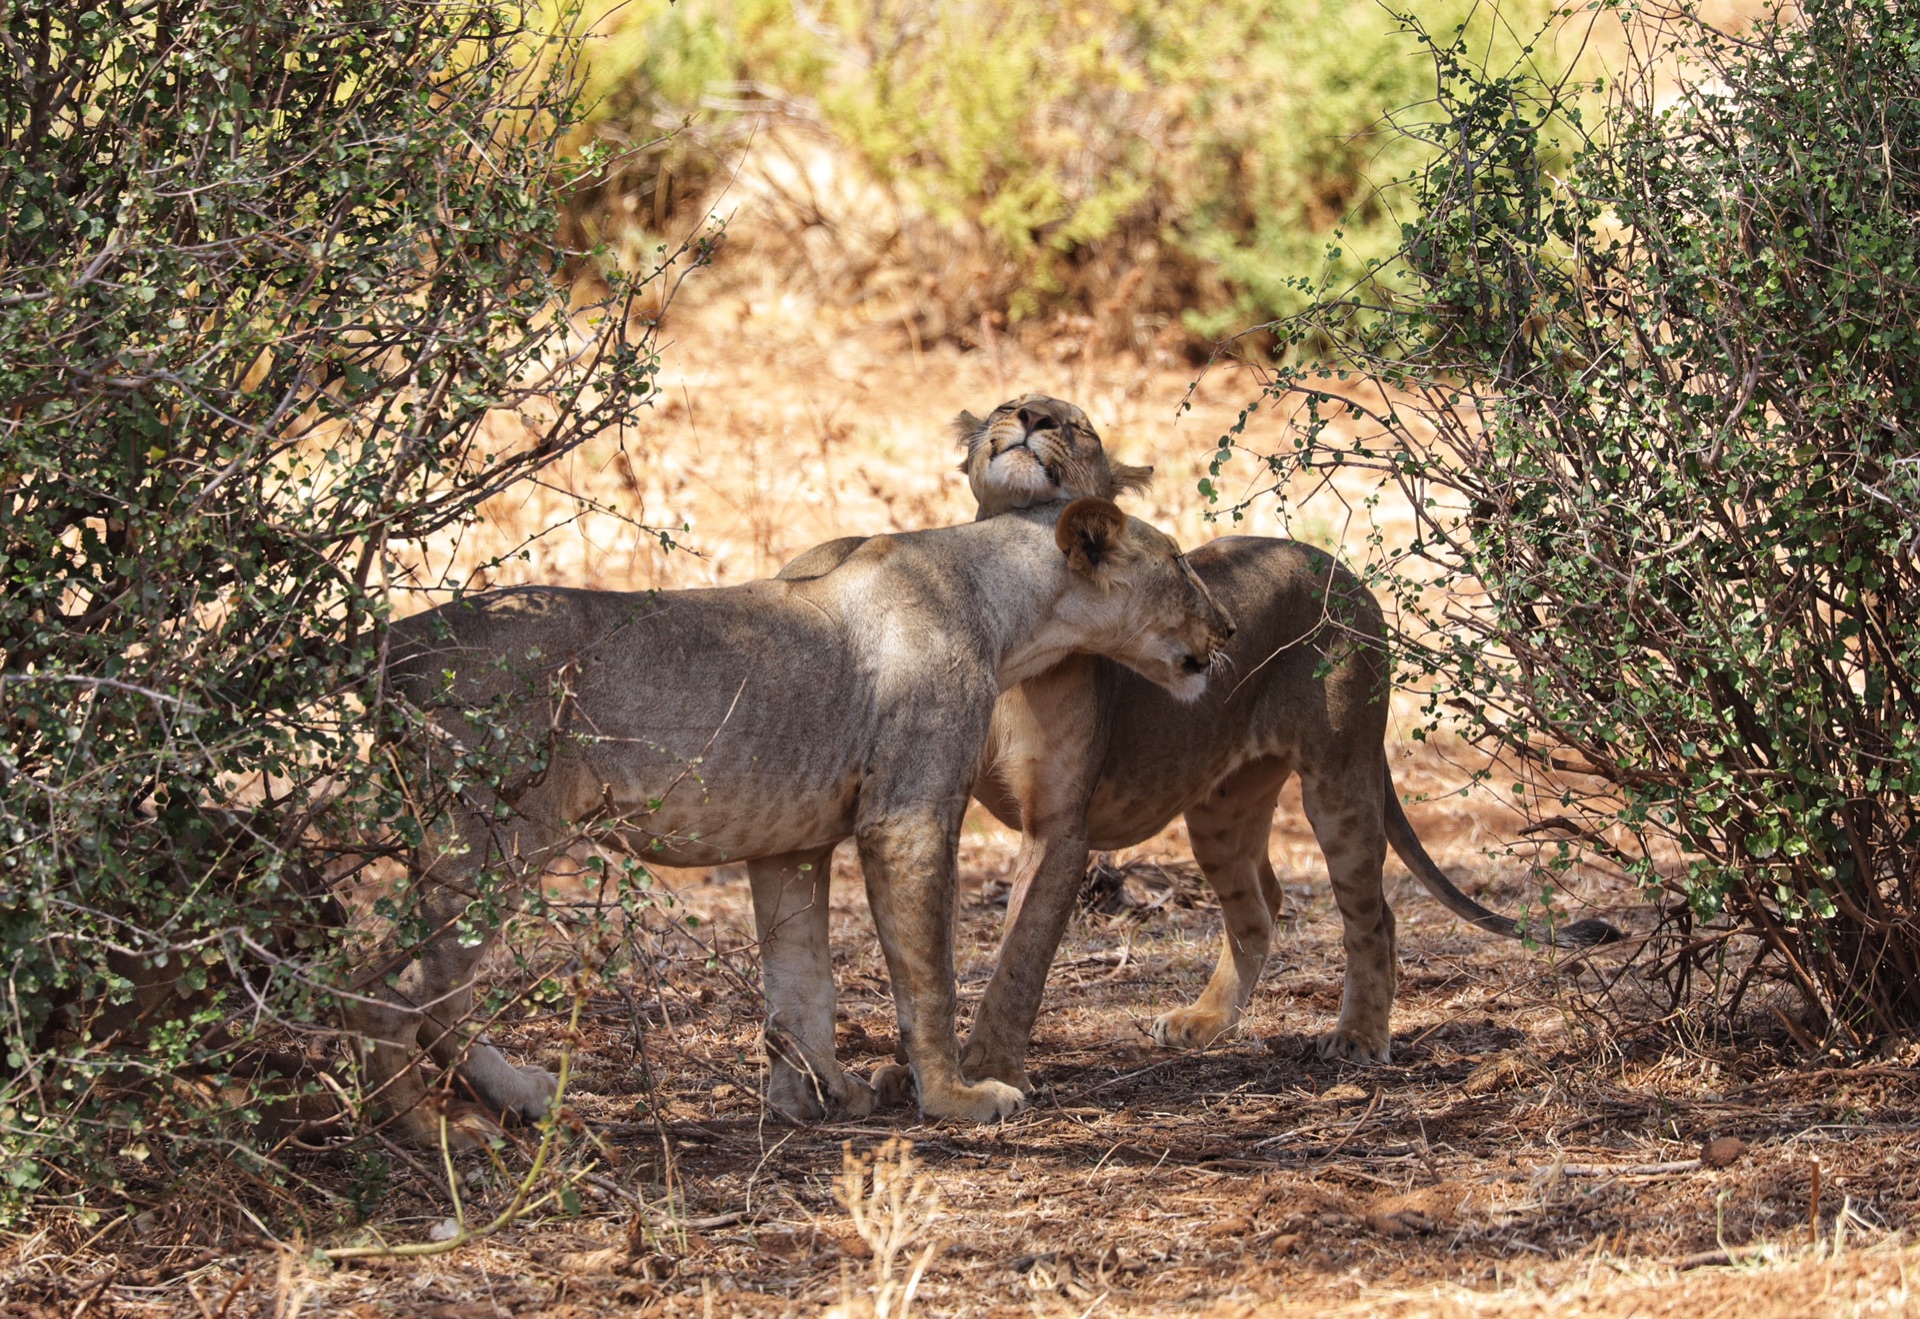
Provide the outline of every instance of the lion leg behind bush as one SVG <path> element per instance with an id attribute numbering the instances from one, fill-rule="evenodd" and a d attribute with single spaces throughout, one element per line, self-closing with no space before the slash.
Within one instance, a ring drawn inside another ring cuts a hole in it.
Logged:
<path id="1" fill-rule="evenodd" d="M 459 805 L 416 860 L 415 871 L 421 891 L 415 916 L 423 933 L 419 943 L 383 960 L 373 975 L 363 976 L 342 1014 L 364 1057 L 363 1072 L 376 1091 L 370 1097 L 391 1115 L 401 1138 L 416 1145 L 433 1145 L 440 1139 L 440 1125 L 418 1063 L 423 1049 L 444 1069 L 456 1072 L 488 1108 L 532 1120 L 544 1115 L 556 1090 L 552 1078 L 540 1068 L 515 1066 L 479 1035 L 472 1020 L 474 976 L 499 933 L 495 921 L 477 941 L 463 929 L 488 859 L 512 858 L 515 874 L 502 901 L 516 902 L 526 883 L 537 878 L 552 854 L 556 831 L 540 826 L 528 812 L 542 804 L 537 800 L 520 804 L 507 820 L 488 823 L 492 812 Z M 449 1128 L 449 1138 L 457 1145 L 473 1144 L 473 1136 Z"/>

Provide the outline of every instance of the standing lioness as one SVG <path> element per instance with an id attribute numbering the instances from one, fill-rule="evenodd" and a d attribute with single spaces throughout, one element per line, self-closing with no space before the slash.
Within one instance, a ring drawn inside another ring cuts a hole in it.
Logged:
<path id="1" fill-rule="evenodd" d="M 1222 902 L 1223 945 L 1212 980 L 1194 1005 L 1162 1013 L 1150 1029 L 1162 1045 L 1204 1047 L 1237 1026 L 1265 961 L 1282 894 L 1266 853 L 1277 797 L 1290 776 L 1300 776 L 1305 809 L 1326 861 L 1343 925 L 1346 975 L 1339 1020 L 1319 1044 L 1322 1056 L 1386 1063 L 1397 974 L 1394 918 L 1383 893 L 1383 863 L 1389 843 L 1435 898 L 1483 930 L 1514 937 L 1521 928 L 1460 894 L 1423 850 L 1394 792 L 1384 750 L 1389 691 L 1385 625 L 1377 603 L 1358 578 L 1323 551 L 1288 540 L 1234 535 L 1193 550 L 1192 568 L 1239 625 L 1216 681 L 1203 699 L 1181 705 L 1114 665 L 1084 655 L 1069 657 L 1000 697 L 973 792 L 997 818 L 1025 835 L 1000 955 L 964 1053 L 965 1073 L 1029 1088 L 1023 1061 L 1048 971 L 1084 874 L 1089 848 L 1112 849 L 1140 843 L 1183 814 L 1196 859 Z M 981 519 L 1050 500 L 1116 493 L 1143 485 L 1152 469 L 1112 465 L 1085 413 L 1070 403 L 1034 393 L 1004 404 L 981 421 L 964 412 L 956 422 Z M 798 579 L 826 571 L 860 543 L 848 538 L 811 549 L 781 573 Z M 1603 921 L 1590 920 L 1532 932 L 1560 946 L 1585 946 L 1616 936 Z"/>
<path id="2" fill-rule="evenodd" d="M 498 1109 L 542 1113 L 554 1090 L 545 1073 L 513 1067 L 481 1041 L 460 1037 L 474 969 L 500 914 L 475 904 L 474 878 L 485 866 L 533 875 L 584 826 L 654 864 L 700 866 L 779 855 L 787 862 L 756 868 L 754 895 L 771 1017 L 774 1102 L 790 1111 L 867 1110 L 872 1095 L 834 1062 L 825 857 L 840 839 L 855 836 L 894 992 L 901 1035 L 925 1114 L 991 1121 L 1021 1107 L 1021 1092 L 993 1079 L 969 1085 L 958 1068 L 952 952 L 957 834 L 997 693 L 1081 650 L 1110 655 L 1185 696 L 1196 696 L 1231 626 L 1168 538 L 1103 500 L 1085 500 L 967 526 L 873 538 L 817 579 L 676 592 L 621 593 L 532 587 L 488 592 L 396 624 L 391 672 L 398 689 L 432 718 L 409 743 L 418 764 L 472 780 L 490 769 L 488 747 L 504 728 L 540 752 L 493 797 L 469 792 L 452 814 L 459 839 L 424 858 L 426 940 L 383 1001 L 353 1004 L 349 1023 L 367 1040 L 369 1076 L 414 1139 L 433 1136 L 413 1055 L 424 1044 Z"/>

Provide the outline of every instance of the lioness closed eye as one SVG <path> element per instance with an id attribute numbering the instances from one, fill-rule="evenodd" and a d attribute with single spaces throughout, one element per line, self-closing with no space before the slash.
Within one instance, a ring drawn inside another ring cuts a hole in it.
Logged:
<path id="1" fill-rule="evenodd" d="M 1397 980 L 1394 920 L 1383 893 L 1382 870 L 1388 843 L 1441 903 L 1483 930 L 1515 937 L 1521 929 L 1458 892 L 1420 846 L 1393 789 L 1384 749 L 1389 697 L 1384 624 L 1378 605 L 1359 579 L 1322 550 L 1282 539 L 1232 535 L 1197 548 L 1187 557 L 1193 571 L 1240 625 L 1224 656 L 1224 678 L 1191 705 L 1097 657 L 1072 656 L 1000 698 L 973 793 L 1005 824 L 1025 831 L 1001 953 L 962 1058 L 965 1073 L 1030 1089 L 1023 1061 L 1049 968 L 1093 848 L 1114 849 L 1141 842 L 1184 814 L 1196 859 L 1222 902 L 1223 945 L 1213 977 L 1195 1004 L 1157 1017 L 1151 1033 L 1164 1046 L 1206 1045 L 1236 1028 L 1266 958 L 1282 892 L 1266 853 L 1277 796 L 1290 775 L 1300 775 L 1305 809 L 1325 857 L 1343 924 L 1346 976 L 1339 1021 L 1319 1045 L 1322 1056 L 1385 1063 L 1390 1053 L 1389 1017 Z M 1003 404 L 982 420 L 963 412 L 956 423 L 980 517 L 1051 500 L 1111 495 L 1144 483 L 1151 470 L 1112 465 L 1086 415 L 1070 403 L 1033 393 Z M 1585 946 L 1618 936 L 1600 920 L 1531 931 L 1563 947 Z M 837 542 L 804 555 L 787 571 L 820 572 L 857 542 Z"/>
<path id="2" fill-rule="evenodd" d="M 535 874 L 590 821 L 593 836 L 670 867 L 755 858 L 753 892 L 771 1013 L 772 1101 L 794 1115 L 867 1111 L 872 1092 L 840 1071 L 833 1054 L 833 990 L 826 938 L 828 858 L 837 841 L 855 836 L 923 1111 L 985 1121 L 1017 1111 L 1022 1093 L 994 1079 L 969 1084 L 959 1069 L 951 940 L 958 827 L 997 693 L 1080 649 L 1112 656 L 1152 681 L 1190 689 L 1232 629 L 1170 539 L 1103 500 L 1083 500 L 965 526 L 870 539 L 814 579 L 678 592 L 617 593 L 534 587 L 488 592 L 395 624 L 390 674 L 401 692 L 431 715 L 407 746 L 423 773 L 448 757 L 482 755 L 488 730 L 503 723 L 548 746 L 543 765 L 494 797 L 469 795 L 452 813 L 453 832 L 421 855 L 426 928 L 435 931 L 380 1001 L 353 1004 L 349 1023 L 365 1041 L 368 1074 L 410 1138 L 432 1140 L 413 1054 L 423 1044 L 496 1108 L 539 1113 L 554 1087 L 545 1073 L 511 1066 L 484 1042 L 462 1035 L 474 969 L 487 945 L 456 938 L 483 865 Z"/>

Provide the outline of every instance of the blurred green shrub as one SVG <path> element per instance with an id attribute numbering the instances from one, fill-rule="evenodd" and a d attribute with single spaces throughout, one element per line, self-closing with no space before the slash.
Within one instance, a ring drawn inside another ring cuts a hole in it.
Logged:
<path id="1" fill-rule="evenodd" d="M 1391 121 L 1433 97 L 1433 60 L 1379 0 L 1307 0 L 1278 7 L 1259 0 L 1095 0 L 1067 7 L 1040 0 L 823 0 L 813 5 L 757 0 L 641 0 L 602 7 L 584 72 L 593 133 L 633 153 L 582 202 L 595 238 L 622 222 L 657 229 L 670 211 L 661 188 L 701 183 L 728 154 L 727 131 L 743 110 L 776 110 L 825 134 L 837 155 L 957 241 L 900 245 L 893 259 L 928 263 L 965 250 L 980 257 L 964 286 L 982 305 L 1017 320 L 1060 309 L 1099 310 L 1130 271 L 1129 309 L 1181 316 L 1190 331 L 1207 336 L 1302 308 L 1317 289 L 1394 278 L 1376 266 L 1401 240 L 1390 184 L 1419 172 L 1430 150 Z M 1466 27 L 1467 43 L 1486 59 L 1508 65 L 1548 11 L 1538 0 L 1511 0 L 1499 9 L 1467 0 L 1439 0 L 1420 9 L 1429 31 Z M 632 151 L 691 118 L 685 137 Z"/>

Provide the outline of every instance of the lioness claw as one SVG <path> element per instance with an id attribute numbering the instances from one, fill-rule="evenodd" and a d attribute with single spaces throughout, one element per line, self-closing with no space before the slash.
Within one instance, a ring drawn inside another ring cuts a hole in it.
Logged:
<path id="1" fill-rule="evenodd" d="M 1221 1015 L 1189 1008 L 1172 1010 L 1162 1014 L 1150 1024 L 1149 1033 L 1154 1042 L 1163 1047 L 1179 1049 L 1204 1049 L 1226 1037 L 1234 1030 L 1235 1024 Z"/>

